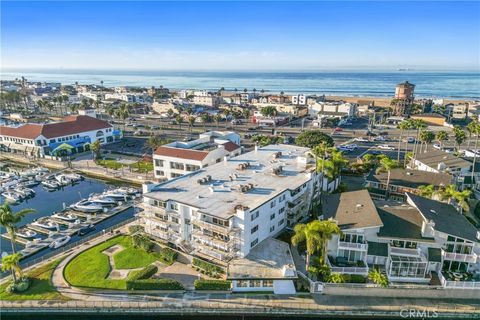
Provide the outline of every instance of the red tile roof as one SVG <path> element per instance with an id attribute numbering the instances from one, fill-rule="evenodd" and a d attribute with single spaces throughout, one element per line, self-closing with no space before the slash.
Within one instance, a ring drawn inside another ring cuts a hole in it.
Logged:
<path id="1" fill-rule="evenodd" d="M 226 151 L 231 152 L 238 149 L 239 147 L 240 149 L 240 146 L 233 142 L 229 141 L 224 144 L 223 145 Z"/>
<path id="2" fill-rule="evenodd" d="M 3 135 L 21 138 L 34 139 L 41 135 L 48 139 L 72 134 L 76 134 L 88 131 L 98 130 L 113 127 L 107 122 L 102 120 L 87 116 L 74 115 L 65 117 L 62 122 L 45 124 L 28 124 L 15 128 L 0 126 L 0 134 Z"/>
<path id="3" fill-rule="evenodd" d="M 159 155 L 169 157 L 201 161 L 210 153 L 207 151 L 202 151 L 186 149 L 179 148 L 175 148 L 163 146 L 159 146 L 155 151 L 155 155 Z"/>

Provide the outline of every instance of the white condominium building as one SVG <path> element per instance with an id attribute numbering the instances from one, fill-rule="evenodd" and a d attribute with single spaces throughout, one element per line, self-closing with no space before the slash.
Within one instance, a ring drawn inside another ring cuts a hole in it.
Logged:
<path id="1" fill-rule="evenodd" d="M 309 149 L 290 145 L 270 145 L 230 159 L 225 159 L 220 162 L 184 176 L 160 184 L 144 186 L 143 218 L 146 232 L 167 242 L 173 243 L 179 248 L 189 253 L 202 257 L 224 261 L 247 256 L 249 252 L 264 240 L 274 236 L 285 228 L 307 218 L 312 203 L 317 200 L 320 188 L 320 176 L 316 174 L 314 160 L 309 154 Z"/>
<path id="2" fill-rule="evenodd" d="M 241 154 L 240 137 L 237 133 L 228 131 L 211 131 L 200 134 L 198 139 L 186 142 L 178 141 L 163 145 L 157 148 L 153 154 L 154 164 L 154 171 L 156 179 L 172 179 L 208 166 L 218 162 L 223 161 L 224 157 L 233 157 Z"/>

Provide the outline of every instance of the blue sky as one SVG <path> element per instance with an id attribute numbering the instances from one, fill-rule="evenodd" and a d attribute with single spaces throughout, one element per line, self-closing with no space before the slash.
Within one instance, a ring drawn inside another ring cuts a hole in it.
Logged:
<path id="1" fill-rule="evenodd" d="M 66 68 L 192 70 L 316 70 L 342 68 L 351 69 L 378 69 L 403 66 L 438 70 L 455 68 L 478 69 L 480 62 L 480 2 L 301 2 L 121 2 L 117 1 L 103 2 L 92 1 L 82 2 L 1 1 L 1 68 Z"/>

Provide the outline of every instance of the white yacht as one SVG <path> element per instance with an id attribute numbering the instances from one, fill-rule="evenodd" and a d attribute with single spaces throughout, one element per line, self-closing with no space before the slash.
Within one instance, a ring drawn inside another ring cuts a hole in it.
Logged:
<path id="1" fill-rule="evenodd" d="M 113 189 L 115 190 L 111 190 L 104 192 L 102 196 L 113 199 L 113 200 L 118 201 L 126 201 L 131 199 L 131 197 L 127 192 L 117 189 Z"/>
<path id="2" fill-rule="evenodd" d="M 60 247 L 66 244 L 70 241 L 71 237 L 67 235 L 68 236 L 63 236 L 56 239 L 49 245 L 50 248 L 55 249 Z"/>
<path id="3" fill-rule="evenodd" d="M 98 212 L 103 210 L 103 207 L 100 205 L 92 202 L 88 200 L 82 200 L 74 204 L 70 205 L 70 208 L 75 209 L 73 210 L 90 213 Z"/>
<path id="4" fill-rule="evenodd" d="M 52 215 L 53 218 L 62 219 L 60 220 L 71 222 L 77 220 L 77 216 L 74 215 L 66 212 L 57 212 Z"/>
<path id="5" fill-rule="evenodd" d="M 98 204 L 104 207 L 110 207 L 115 206 L 117 205 L 117 201 L 109 197 L 105 196 L 92 196 L 94 197 L 90 197 L 89 200 L 90 201 L 95 204 Z"/>
<path id="6" fill-rule="evenodd" d="M 36 226 L 49 230 L 59 230 L 59 226 L 56 222 L 52 221 L 46 217 L 44 217 L 36 220 L 30 225 L 35 226 Z"/>
<path id="7" fill-rule="evenodd" d="M 22 227 L 16 231 L 16 235 L 17 235 L 23 238 L 28 239 L 34 238 L 37 234 L 36 232 L 25 227 Z"/>
<path id="8" fill-rule="evenodd" d="M 6 200 L 7 201 L 11 203 L 15 203 L 23 199 L 22 198 L 19 194 L 18 194 L 12 191 L 6 191 L 2 193 L 2 195 Z"/>
<path id="9" fill-rule="evenodd" d="M 58 182 L 51 180 L 44 180 L 46 181 L 42 181 L 41 184 L 46 187 L 50 189 L 56 189 L 60 187 L 60 184 Z"/>

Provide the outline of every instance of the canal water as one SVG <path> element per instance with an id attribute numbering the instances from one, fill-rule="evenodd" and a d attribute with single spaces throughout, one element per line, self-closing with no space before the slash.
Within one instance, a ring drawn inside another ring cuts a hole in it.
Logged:
<path id="1" fill-rule="evenodd" d="M 59 211 L 63 210 L 64 206 L 68 207 L 69 205 L 89 196 L 90 194 L 102 192 L 109 187 L 109 183 L 99 180 L 87 178 L 72 185 L 68 185 L 54 191 L 49 191 L 40 184 L 32 188 L 36 193 L 34 197 L 12 206 L 11 207 L 14 212 L 27 208 L 36 209 L 35 213 L 26 215 L 22 221 L 18 226 L 21 226 L 41 217 L 52 215 L 55 211 Z M 133 216 L 134 212 L 133 207 L 127 210 L 111 217 L 95 225 L 95 230 L 86 235 L 87 236 L 100 232 L 105 229 L 129 218 Z M 47 248 L 22 260 L 23 265 L 46 254 L 52 252 L 52 249 Z M 1 253 L 11 253 L 11 242 L 2 237 L 0 239 L 1 249 Z M 73 236 L 69 244 L 79 240 L 81 237 L 77 236 Z M 16 243 L 16 249 L 21 250 L 24 246 Z M 0 196 L 0 204 L 6 200 Z M 0 227 L 0 233 L 4 233 L 5 229 Z M 43 237 L 41 234 L 37 237 Z"/>

